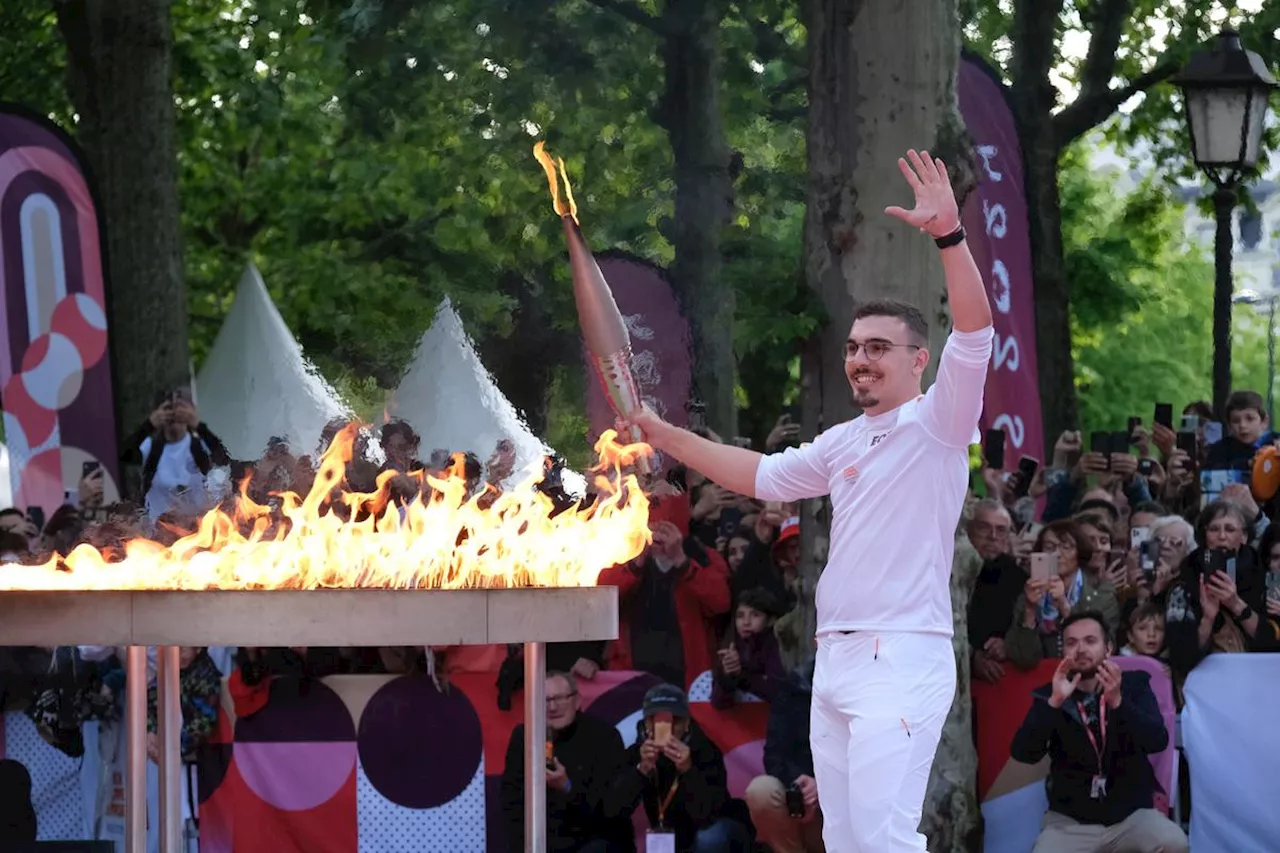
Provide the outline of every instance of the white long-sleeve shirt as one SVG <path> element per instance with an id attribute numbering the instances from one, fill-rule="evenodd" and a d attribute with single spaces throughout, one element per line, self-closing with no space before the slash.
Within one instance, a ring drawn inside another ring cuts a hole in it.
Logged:
<path id="1" fill-rule="evenodd" d="M 818 634 L 848 631 L 924 632 L 952 636 L 953 622 L 949 586 L 956 528 L 963 506 L 969 477 L 968 446 L 975 443 L 994 331 L 990 327 L 973 333 L 952 332 L 943 351 L 936 380 L 927 393 L 887 413 L 856 418 L 825 431 L 809 444 L 764 457 L 756 476 L 756 495 L 764 500 L 791 501 L 830 495 L 833 515 L 828 560 L 816 590 Z"/>

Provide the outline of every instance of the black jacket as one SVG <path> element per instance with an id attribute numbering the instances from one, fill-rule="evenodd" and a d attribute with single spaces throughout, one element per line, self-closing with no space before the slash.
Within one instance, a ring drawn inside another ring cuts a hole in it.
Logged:
<path id="1" fill-rule="evenodd" d="M 768 719 L 763 758 L 765 773 L 781 781 L 784 786 L 789 786 L 801 775 L 814 776 L 813 759 L 809 739 L 813 667 L 811 663 L 805 672 L 793 672 L 790 678 L 772 700 Z"/>
<path id="2" fill-rule="evenodd" d="M 1087 824 L 1115 825 L 1139 809 L 1151 809 L 1158 784 L 1148 757 L 1165 749 L 1170 739 L 1146 672 L 1123 672 L 1121 685 L 1122 701 L 1118 710 L 1107 710 L 1105 737 L 1102 742 L 1102 774 L 1107 778 L 1107 794 L 1099 800 L 1091 797 L 1092 778 L 1099 772 L 1097 756 L 1085 730 L 1075 699 L 1069 700 L 1057 709 L 1050 706 L 1051 684 L 1033 690 L 1033 704 L 1011 744 L 1012 759 L 1034 765 L 1048 753 L 1052 762 L 1046 785 L 1050 810 Z"/>
<path id="3" fill-rule="evenodd" d="M 570 784 L 569 792 L 547 789 L 547 826 L 548 850 L 557 853 L 572 853 L 588 841 L 599 839 L 610 842 L 619 850 L 634 850 L 634 833 L 630 817 L 632 809 L 621 813 L 610 796 L 617 779 L 627 771 L 627 753 L 616 727 L 580 711 L 574 722 L 553 739 L 553 753 L 566 769 Z M 501 782 L 502 813 L 508 830 L 509 850 L 524 850 L 524 725 L 518 725 L 512 732 Z"/>
<path id="4" fill-rule="evenodd" d="M 644 776 L 636 769 L 639 762 L 639 742 L 627 751 L 627 767 L 618 777 L 611 800 L 613 812 L 629 815 L 642 802 L 651 827 L 658 827 L 658 806 L 666 797 L 678 779 L 679 784 L 665 812 L 663 826 L 676 834 L 676 849 L 681 853 L 691 851 L 698 831 L 707 827 L 720 816 L 728 801 L 727 778 L 722 753 L 692 721 L 688 741 L 693 764 L 687 773 L 677 774 L 675 767 L 665 756 L 660 757 L 653 776 Z"/>
<path id="5" fill-rule="evenodd" d="M 1012 556 L 1002 555 L 984 562 L 969 603 L 967 621 L 969 642 L 972 649 L 981 650 L 986 642 L 992 637 L 1004 638 L 1013 620 L 1014 603 L 1023 593 L 1028 576 Z"/>

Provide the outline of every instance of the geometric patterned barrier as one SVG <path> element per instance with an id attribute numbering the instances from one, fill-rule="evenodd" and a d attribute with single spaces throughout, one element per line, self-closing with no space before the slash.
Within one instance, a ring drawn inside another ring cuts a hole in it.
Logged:
<path id="1" fill-rule="evenodd" d="M 454 674 L 448 694 L 439 692 L 427 676 L 336 676 L 307 684 L 291 680 L 275 681 L 267 707 L 249 719 L 233 721 L 229 697 L 224 697 L 218 742 L 199 763 L 201 853 L 400 853 L 407 850 L 447 853 L 498 853 L 506 848 L 497 792 L 511 729 L 521 721 L 521 697 L 515 696 L 511 712 L 498 711 L 493 674 Z M 750 779 L 762 772 L 762 752 L 768 705 L 750 702 L 722 712 L 695 700 L 690 712 L 725 754 L 731 795 L 741 797 Z M 616 726 L 627 744 L 634 741 L 642 696 L 657 680 L 643 673 L 601 671 L 594 680 L 579 682 L 585 711 Z M 696 684 L 690 697 L 701 698 Z"/>

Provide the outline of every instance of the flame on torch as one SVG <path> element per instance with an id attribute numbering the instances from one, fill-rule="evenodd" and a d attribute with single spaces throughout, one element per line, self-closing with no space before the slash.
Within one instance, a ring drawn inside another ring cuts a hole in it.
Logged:
<path id="1" fill-rule="evenodd" d="M 579 223 L 577 215 L 577 206 L 573 196 L 572 187 L 562 158 L 553 159 L 546 151 L 544 141 L 538 141 L 533 148 L 534 156 L 542 166 L 546 174 L 555 212 L 559 216 L 572 218 L 575 223 Z M 565 199 L 562 201 L 560 193 L 560 183 L 562 179 Z"/>

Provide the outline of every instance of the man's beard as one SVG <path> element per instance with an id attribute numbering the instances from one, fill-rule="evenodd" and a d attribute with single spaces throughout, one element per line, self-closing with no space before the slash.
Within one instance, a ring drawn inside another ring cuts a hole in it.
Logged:
<path id="1" fill-rule="evenodd" d="M 880 401 L 878 397 L 874 396 L 869 390 L 864 390 L 853 387 L 853 398 L 855 403 L 858 407 L 863 409 L 873 407 L 878 405 Z"/>
<path id="2" fill-rule="evenodd" d="M 1080 664 L 1076 664 L 1076 673 L 1080 675 L 1082 680 L 1087 680 L 1096 677 L 1100 664 L 1099 662 L 1094 662 L 1090 661 L 1087 665 L 1087 668 L 1083 668 Z"/>

